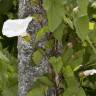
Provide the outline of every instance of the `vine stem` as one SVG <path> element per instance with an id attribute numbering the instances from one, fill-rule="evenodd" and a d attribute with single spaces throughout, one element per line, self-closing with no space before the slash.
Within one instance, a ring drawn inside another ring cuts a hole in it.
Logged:
<path id="1" fill-rule="evenodd" d="M 87 39 L 86 39 L 90 45 L 96 55 L 96 49 L 93 45 L 91 41 L 87 35 Z"/>

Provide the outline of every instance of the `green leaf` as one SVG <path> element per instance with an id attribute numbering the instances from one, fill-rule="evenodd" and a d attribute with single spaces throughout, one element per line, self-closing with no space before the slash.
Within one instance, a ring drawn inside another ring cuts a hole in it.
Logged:
<path id="1" fill-rule="evenodd" d="M 72 48 L 68 48 L 64 50 L 64 53 L 62 57 L 63 58 L 63 62 L 65 66 L 68 64 L 68 61 L 69 63 L 73 53 L 73 49 Z"/>
<path id="2" fill-rule="evenodd" d="M 60 72 L 63 65 L 62 58 L 60 57 L 50 57 L 49 62 L 52 64 L 54 72 L 57 73 L 59 73 Z"/>
<path id="3" fill-rule="evenodd" d="M 92 48 L 94 53 L 96 54 L 96 49 L 93 44 L 89 37 L 87 36 L 86 40 L 90 45 L 91 49 Z"/>
<path id="4" fill-rule="evenodd" d="M 32 90 L 26 95 L 29 96 L 45 96 L 46 87 L 42 86 L 37 86 L 39 87 L 32 88 Z"/>
<path id="5" fill-rule="evenodd" d="M 5 74 L 7 71 L 8 66 L 5 61 L 0 60 L 0 74 Z"/>
<path id="6" fill-rule="evenodd" d="M 95 23 L 93 22 L 89 22 L 89 30 L 94 30 Z"/>
<path id="7" fill-rule="evenodd" d="M 31 40 L 31 36 L 29 35 L 23 37 L 24 41 L 26 41 L 28 44 Z"/>
<path id="8" fill-rule="evenodd" d="M 76 18 L 76 20 L 74 17 L 74 22 L 76 30 L 76 32 L 78 36 L 82 41 L 83 42 L 86 40 L 90 45 L 96 55 L 96 50 L 92 43 L 92 42 L 88 36 L 89 32 L 89 23 L 88 16 L 84 15 L 86 16 L 81 16 Z"/>
<path id="9" fill-rule="evenodd" d="M 70 18 L 69 18 L 65 16 L 64 17 L 64 22 L 68 24 L 71 29 L 74 29 L 73 24 L 73 23 Z"/>
<path id="10" fill-rule="evenodd" d="M 44 8 L 46 9 L 48 21 L 48 26 L 50 31 L 52 32 L 61 24 L 63 17 L 64 13 L 63 0 L 59 0 L 59 3 L 58 0 L 44 0 Z"/>
<path id="11" fill-rule="evenodd" d="M 76 28 L 76 32 L 78 36 L 82 41 L 86 40 L 87 36 L 88 36 L 89 28 L 89 23 L 88 16 L 82 16 L 80 17 L 74 18 L 75 28 Z"/>
<path id="12" fill-rule="evenodd" d="M 81 16 L 84 15 L 82 16 L 87 15 L 87 10 L 89 1 L 87 0 L 77 0 L 80 11 L 80 14 Z"/>
<path id="13" fill-rule="evenodd" d="M 52 49 L 54 45 L 54 40 L 50 40 L 46 42 L 45 47 L 46 50 L 52 50 Z"/>
<path id="14" fill-rule="evenodd" d="M 48 33 L 48 27 L 46 26 L 42 28 L 37 32 L 36 37 L 36 41 L 38 41 L 42 39 L 46 33 L 47 31 Z"/>
<path id="15" fill-rule="evenodd" d="M 0 36 L 0 39 L 2 39 L 4 38 Z"/>
<path id="16" fill-rule="evenodd" d="M 43 7 L 44 7 L 46 11 L 50 10 L 51 5 L 52 7 L 52 2 L 49 0 L 44 0 L 43 3 Z"/>
<path id="17" fill-rule="evenodd" d="M 52 87 L 53 85 L 52 81 L 46 76 L 41 76 L 43 77 L 39 77 L 37 81 L 40 80 L 38 81 L 49 87 Z"/>
<path id="18" fill-rule="evenodd" d="M 95 44 L 96 44 L 96 32 L 94 31 L 92 32 L 90 32 L 89 35 L 90 40 Z"/>
<path id="19" fill-rule="evenodd" d="M 76 79 L 72 69 L 70 65 L 69 65 L 63 68 L 63 74 L 65 78 L 65 80 L 67 83 L 68 88 L 66 89 L 63 95 L 64 96 L 86 96 L 84 91 L 79 85 Z M 79 93 L 79 94 L 78 95 L 78 93 Z"/>
<path id="20" fill-rule="evenodd" d="M 60 24 L 58 28 L 53 32 L 54 37 L 59 41 L 61 41 L 63 36 L 64 26 L 64 24 Z"/>
<path id="21" fill-rule="evenodd" d="M 3 61 L 8 63 L 9 61 L 9 59 L 5 56 L 7 55 L 4 55 L 0 50 L 0 59 Z"/>
<path id="22" fill-rule="evenodd" d="M 12 86 L 12 87 L 4 89 L 2 93 L 3 95 L 4 96 L 17 96 L 17 92 L 16 88 L 17 90 L 17 86 Z"/>
<path id="23" fill-rule="evenodd" d="M 64 96 L 86 96 L 86 95 L 83 89 L 82 88 L 72 87 L 73 88 L 69 88 L 66 90 L 65 91 L 63 95 Z"/>
<path id="24" fill-rule="evenodd" d="M 91 26 L 90 31 L 88 35 L 90 39 L 92 42 L 93 43 L 95 44 L 96 42 L 96 25 L 93 21 L 92 23 L 91 21 L 90 28 Z"/>
<path id="25" fill-rule="evenodd" d="M 83 56 L 85 51 L 86 50 L 82 49 L 80 50 L 75 53 L 74 53 L 71 63 L 70 61 L 71 66 L 74 71 L 78 71 L 78 68 L 79 70 L 82 65 L 83 61 L 84 56 L 83 58 Z"/>
<path id="26" fill-rule="evenodd" d="M 67 83 L 67 84 L 69 87 L 78 86 L 78 84 L 75 77 L 72 69 L 70 65 L 68 65 L 64 67 L 63 70 L 63 74 Z"/>
<path id="27" fill-rule="evenodd" d="M 36 64 L 40 64 L 43 57 L 43 56 L 40 50 L 38 50 L 34 52 L 32 58 L 35 63 Z"/>

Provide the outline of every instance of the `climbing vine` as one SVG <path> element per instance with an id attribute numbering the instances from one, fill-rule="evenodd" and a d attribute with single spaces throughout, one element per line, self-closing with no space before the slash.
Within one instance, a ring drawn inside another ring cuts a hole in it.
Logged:
<path id="1" fill-rule="evenodd" d="M 96 69 L 95 71 L 96 65 L 96 0 L 40 0 L 43 2 L 39 2 L 39 0 L 30 0 L 32 4 L 31 6 L 36 6 L 42 4 L 42 7 L 44 7 L 46 14 L 43 19 L 46 18 L 47 20 L 45 26 L 41 26 L 43 27 L 36 33 L 36 37 L 35 42 L 36 46 L 34 45 L 36 48 L 35 52 L 32 55 L 32 59 L 31 57 L 33 63 L 35 64 L 31 66 L 38 66 L 38 64 L 41 64 L 43 57 L 47 57 L 49 63 L 50 71 L 48 74 L 45 74 L 37 79 L 34 86 L 30 91 L 27 96 L 50 96 L 50 94 L 53 96 L 96 96 Z M 16 50 L 16 42 L 17 38 L 15 38 L 9 39 L 2 35 L 0 37 L 0 91 L 0 96 L 6 96 L 6 95 L 10 96 L 17 95 L 17 69 Z M 17 18 L 17 5 L 18 5 L 16 0 L 0 0 L 0 31 L 4 21 L 9 18 L 12 19 Z M 36 22 L 42 23 L 42 16 L 39 14 L 33 14 L 32 16 L 32 20 L 36 20 Z M 29 43 L 32 38 L 28 35 L 28 36 L 23 37 L 26 43 Z M 45 41 L 42 47 L 39 47 L 42 45 L 38 45 L 38 42 L 41 42 L 43 39 L 43 37 Z M 10 52 L 16 56 L 14 57 L 15 56 L 9 54 L 9 52 Z M 8 48 L 6 49 L 2 50 L 4 49 L 2 48 Z M 6 6 L 4 5 L 7 4 Z"/>
<path id="2" fill-rule="evenodd" d="M 36 82 L 36 86 L 29 92 L 28 96 L 50 96 L 50 94 L 54 94 L 54 96 L 94 96 L 89 91 L 88 87 L 92 91 L 96 90 L 96 88 L 94 84 L 93 83 L 95 79 L 93 79 L 95 75 L 94 72 L 91 75 L 90 73 L 92 70 L 91 69 L 95 68 L 96 58 L 96 49 L 95 45 L 96 41 L 95 37 L 96 35 L 95 29 L 96 23 L 95 25 L 96 13 L 96 1 L 94 0 L 47 0 L 43 0 L 43 6 L 46 12 L 46 16 L 48 23 L 47 25 L 37 32 L 36 38 L 36 42 L 38 42 L 46 35 L 48 36 L 47 41 L 44 46 L 45 47 L 39 49 L 33 54 L 32 58 L 35 63 L 38 64 L 41 62 L 43 55 L 47 55 L 50 67 L 51 67 L 51 73 L 45 75 L 39 78 Z M 48 51 L 52 51 L 49 57 Z M 92 80 L 93 81 L 90 81 L 90 77 Z M 90 83 L 91 84 L 93 85 L 91 87 Z M 91 71 L 89 72 L 89 68 Z M 95 94 L 94 91 L 93 94 Z"/>

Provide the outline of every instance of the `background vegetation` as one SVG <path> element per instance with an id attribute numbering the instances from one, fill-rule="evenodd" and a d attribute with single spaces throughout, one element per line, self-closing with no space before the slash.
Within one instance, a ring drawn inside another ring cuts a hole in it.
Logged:
<path id="1" fill-rule="evenodd" d="M 37 35 L 37 41 L 39 40 L 43 37 L 46 32 L 50 32 L 51 36 L 46 44 L 45 50 L 46 54 L 48 50 L 52 50 L 53 54 L 51 57 L 49 55 L 49 61 L 52 67 L 52 73 L 50 74 L 46 74 L 42 77 L 37 80 L 36 85 L 29 93 L 28 96 L 45 96 L 46 92 L 48 96 L 51 91 L 57 94 L 56 96 L 96 96 L 96 76 L 95 74 L 91 76 L 84 76 L 83 72 L 86 70 L 96 68 L 96 16 L 96 0 L 48 0 L 44 0 L 43 7 L 45 8 L 47 15 L 48 22 L 48 26 L 46 26 L 39 31 Z M 17 18 L 17 16 L 18 4 L 16 0 L 0 0 L 0 52 L 0 96 L 17 96 L 17 46 L 16 48 L 17 42 L 17 38 L 8 38 L 2 35 L 2 30 L 3 22 L 8 19 L 11 18 Z M 33 58 L 32 58 L 37 65 L 40 61 L 42 57 L 42 50 L 38 49 L 34 54 Z M 62 55 L 60 51 L 59 53 L 60 44 L 62 44 Z"/>
<path id="2" fill-rule="evenodd" d="M 8 38 L 2 35 L 2 28 L 4 21 L 10 18 L 17 18 L 17 9 L 18 11 L 17 5 L 17 1 L 15 0 L 0 0 L 0 96 L 17 96 L 17 84 L 18 86 L 17 79 L 17 49 L 16 44 L 17 46 L 16 42 L 17 44 L 17 38 Z"/>

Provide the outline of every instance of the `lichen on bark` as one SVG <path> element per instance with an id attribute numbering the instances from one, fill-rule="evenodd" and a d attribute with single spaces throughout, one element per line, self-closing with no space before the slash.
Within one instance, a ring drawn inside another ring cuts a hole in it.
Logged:
<path id="1" fill-rule="evenodd" d="M 49 67 L 47 57 L 46 55 L 42 60 L 41 64 L 40 64 L 37 66 L 33 66 L 34 64 L 32 60 L 32 55 L 36 49 L 37 44 L 38 45 L 42 45 L 38 47 L 43 47 L 46 41 L 46 37 L 41 40 L 41 41 L 37 43 L 35 42 L 36 34 L 41 28 L 47 24 L 46 22 L 47 22 L 46 18 L 45 18 L 46 16 L 45 11 L 42 6 L 41 3 L 41 0 L 39 0 L 40 3 L 37 3 L 37 5 L 32 6 L 31 2 L 29 1 L 31 0 L 19 0 L 19 8 L 18 17 L 20 18 L 24 18 L 28 16 L 32 16 L 34 14 L 39 14 L 43 18 L 41 22 L 36 21 L 38 20 L 33 19 L 30 23 L 28 27 L 27 32 L 30 34 L 31 38 L 30 42 L 26 42 L 22 37 L 18 37 L 18 62 L 19 60 L 18 69 L 18 83 L 19 81 L 18 88 L 18 95 L 21 96 L 27 96 L 27 94 L 34 84 L 34 83 L 38 77 L 44 74 L 49 72 Z"/>

